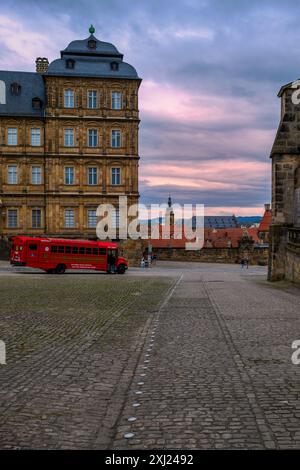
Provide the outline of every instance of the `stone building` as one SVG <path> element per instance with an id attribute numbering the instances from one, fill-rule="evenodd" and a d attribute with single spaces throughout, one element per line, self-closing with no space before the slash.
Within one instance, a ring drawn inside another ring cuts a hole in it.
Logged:
<path id="1" fill-rule="evenodd" d="M 300 104 L 296 104 L 299 97 L 299 91 L 292 82 L 281 88 L 278 95 L 281 99 L 281 114 L 279 126 L 271 153 L 272 163 L 272 225 L 270 231 L 270 247 L 269 280 L 273 281 L 287 279 L 296 282 L 300 282 Z"/>
<path id="2" fill-rule="evenodd" d="M 35 72 L 0 71 L 0 240 L 16 234 L 41 235 L 71 237 L 96 237 L 96 209 L 100 203 L 111 203 L 118 209 L 118 195 L 128 196 L 128 204 L 138 203 L 138 133 L 139 125 L 138 92 L 141 81 L 133 67 L 123 61 L 123 56 L 114 45 L 98 40 L 94 35 L 95 29 L 91 26 L 88 39 L 73 41 L 60 53 L 60 57 L 49 64 L 47 58 L 37 58 Z M 118 224 L 118 212 L 115 217 Z"/>

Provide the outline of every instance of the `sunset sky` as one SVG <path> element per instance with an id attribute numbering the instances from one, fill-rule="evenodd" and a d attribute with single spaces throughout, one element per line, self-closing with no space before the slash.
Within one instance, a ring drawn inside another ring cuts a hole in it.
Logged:
<path id="1" fill-rule="evenodd" d="M 143 81 L 140 90 L 140 185 L 141 201 L 147 204 L 165 202 L 170 192 L 175 203 L 205 203 L 207 214 L 262 215 L 263 203 L 270 202 L 270 151 L 279 119 L 280 102 L 276 95 L 281 85 L 300 77 L 300 1 L 266 0 L 84 0 L 1 0 L 0 19 L 0 69 L 34 71 L 36 56 L 48 57 L 50 61 L 58 57 L 60 52 L 71 40 L 87 38 L 89 25 L 93 23 L 98 39 L 111 42 L 124 54 L 124 60 L 134 65 Z"/>

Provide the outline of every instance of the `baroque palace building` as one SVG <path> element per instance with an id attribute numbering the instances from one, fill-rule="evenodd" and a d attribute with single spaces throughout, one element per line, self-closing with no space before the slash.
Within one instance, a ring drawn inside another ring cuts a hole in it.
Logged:
<path id="1" fill-rule="evenodd" d="M 49 64 L 47 58 L 37 58 L 36 63 L 36 73 L 0 71 L 0 235 L 4 238 L 17 234 L 96 238 L 96 209 L 100 203 L 111 203 L 117 208 L 119 195 L 127 196 L 129 204 L 138 203 L 138 133 L 139 125 L 138 92 L 141 81 L 133 67 L 123 61 L 123 56 L 112 44 L 98 40 L 94 35 L 95 30 L 92 25 L 89 30 L 90 36 L 86 39 L 73 41 L 61 52 L 61 56 Z"/>

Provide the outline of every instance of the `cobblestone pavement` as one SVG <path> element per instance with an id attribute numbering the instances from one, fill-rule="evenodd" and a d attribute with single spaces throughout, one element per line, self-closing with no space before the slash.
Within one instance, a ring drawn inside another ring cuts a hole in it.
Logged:
<path id="1" fill-rule="evenodd" d="M 110 443 L 114 430 L 114 425 L 124 401 L 125 395 L 137 363 L 145 335 L 158 304 L 174 280 L 168 278 L 111 276 L 104 274 L 52 276 L 34 273 L 13 275 L 8 267 L 8 276 L 0 276 L 0 339 L 5 340 L 7 351 L 7 364 L 0 367 L 0 448 L 37 448 L 64 449 L 106 448 Z"/>
<path id="2" fill-rule="evenodd" d="M 300 448 L 300 366 L 291 364 L 292 342 L 300 337 L 300 291 L 285 284 L 270 285 L 265 280 L 266 268 L 255 267 L 242 271 L 239 266 L 172 263 L 160 263 L 153 269 L 133 269 L 124 276 L 70 274 L 63 276 L 49 276 L 41 274 L 17 274 L 0 262 L 0 338 L 6 341 L 8 348 L 8 364 L 0 367 L 0 448 L 83 448 L 145 449 L 161 448 L 172 449 L 213 448 Z"/>
<path id="3" fill-rule="evenodd" d="M 299 290 L 270 286 L 265 280 L 264 268 L 251 268 L 242 272 L 238 266 L 208 266 L 197 269 L 195 265 L 182 270 L 182 277 L 176 286 L 172 295 L 155 318 L 145 344 L 144 350 L 119 421 L 112 447 L 120 449 L 151 448 L 189 449 L 194 448 L 246 448 L 251 449 L 300 448 L 300 366 L 293 365 L 291 360 L 293 340 L 300 338 L 300 301 Z"/>

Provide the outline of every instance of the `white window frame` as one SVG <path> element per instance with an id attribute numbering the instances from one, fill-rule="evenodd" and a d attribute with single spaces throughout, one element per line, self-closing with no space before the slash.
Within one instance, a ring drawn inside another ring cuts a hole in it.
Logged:
<path id="1" fill-rule="evenodd" d="M 97 217 L 96 213 L 97 213 L 96 209 L 88 209 L 87 214 L 87 224 L 88 228 L 96 228 L 97 224 Z"/>
<path id="2" fill-rule="evenodd" d="M 122 108 L 122 93 L 118 91 L 113 91 L 111 95 L 111 105 L 113 110 L 121 110 Z"/>
<path id="3" fill-rule="evenodd" d="M 42 184 L 42 170 L 41 166 L 37 166 L 35 165 L 31 167 L 31 183 L 34 185 L 38 185 Z"/>
<path id="4" fill-rule="evenodd" d="M 64 146 L 67 147 L 74 147 L 74 129 L 72 128 L 66 128 L 64 131 Z"/>
<path id="5" fill-rule="evenodd" d="M 117 186 L 121 185 L 121 168 L 119 167 L 112 167 L 111 170 L 111 183 L 113 186 Z M 116 182 L 117 181 L 119 182 Z"/>
<path id="6" fill-rule="evenodd" d="M 41 228 L 42 224 L 42 214 L 41 209 L 37 208 L 33 208 L 31 212 L 31 218 L 32 228 L 37 228 L 35 229 Z M 37 218 L 36 215 L 38 214 L 39 214 Z"/>
<path id="7" fill-rule="evenodd" d="M 96 167 L 88 167 L 87 172 L 87 184 L 90 186 L 94 186 L 98 184 L 98 168 Z"/>
<path id="8" fill-rule="evenodd" d="M 64 184 L 70 186 L 70 185 L 74 185 L 75 178 L 75 174 L 74 167 L 64 167 Z"/>
<path id="9" fill-rule="evenodd" d="M 12 208 L 11 209 L 7 209 L 7 228 L 18 228 L 18 224 L 19 218 L 18 209 Z M 11 224 L 10 221 L 12 220 L 11 217 L 11 213 L 13 212 L 15 213 L 14 220 L 15 220 L 15 224 Z"/>
<path id="10" fill-rule="evenodd" d="M 121 130 L 117 129 L 115 129 L 111 131 L 111 147 L 114 148 L 121 148 L 122 144 L 122 134 Z"/>
<path id="11" fill-rule="evenodd" d="M 67 108 L 74 108 L 74 90 L 70 89 L 66 89 L 64 92 L 64 107 Z"/>
<path id="12" fill-rule="evenodd" d="M 9 127 L 7 131 L 7 144 L 10 146 L 17 146 L 18 144 L 18 128 L 14 127 Z"/>
<path id="13" fill-rule="evenodd" d="M 88 129 L 88 147 L 95 148 L 99 147 L 98 146 L 98 130 L 96 129 Z"/>
<path id="14" fill-rule="evenodd" d="M 87 108 L 90 109 L 97 109 L 98 105 L 98 94 L 97 90 L 88 90 L 87 95 Z"/>
<path id="15" fill-rule="evenodd" d="M 31 128 L 30 133 L 30 138 L 31 146 L 41 146 L 41 129 L 39 128 Z"/>
<path id="16" fill-rule="evenodd" d="M 75 228 L 75 213 L 74 209 L 65 209 L 64 214 L 64 218 L 65 228 Z"/>
<path id="17" fill-rule="evenodd" d="M 18 184 L 18 166 L 15 164 L 9 164 L 7 168 L 7 180 L 8 184 Z M 13 169 L 13 171 L 10 170 Z"/>

